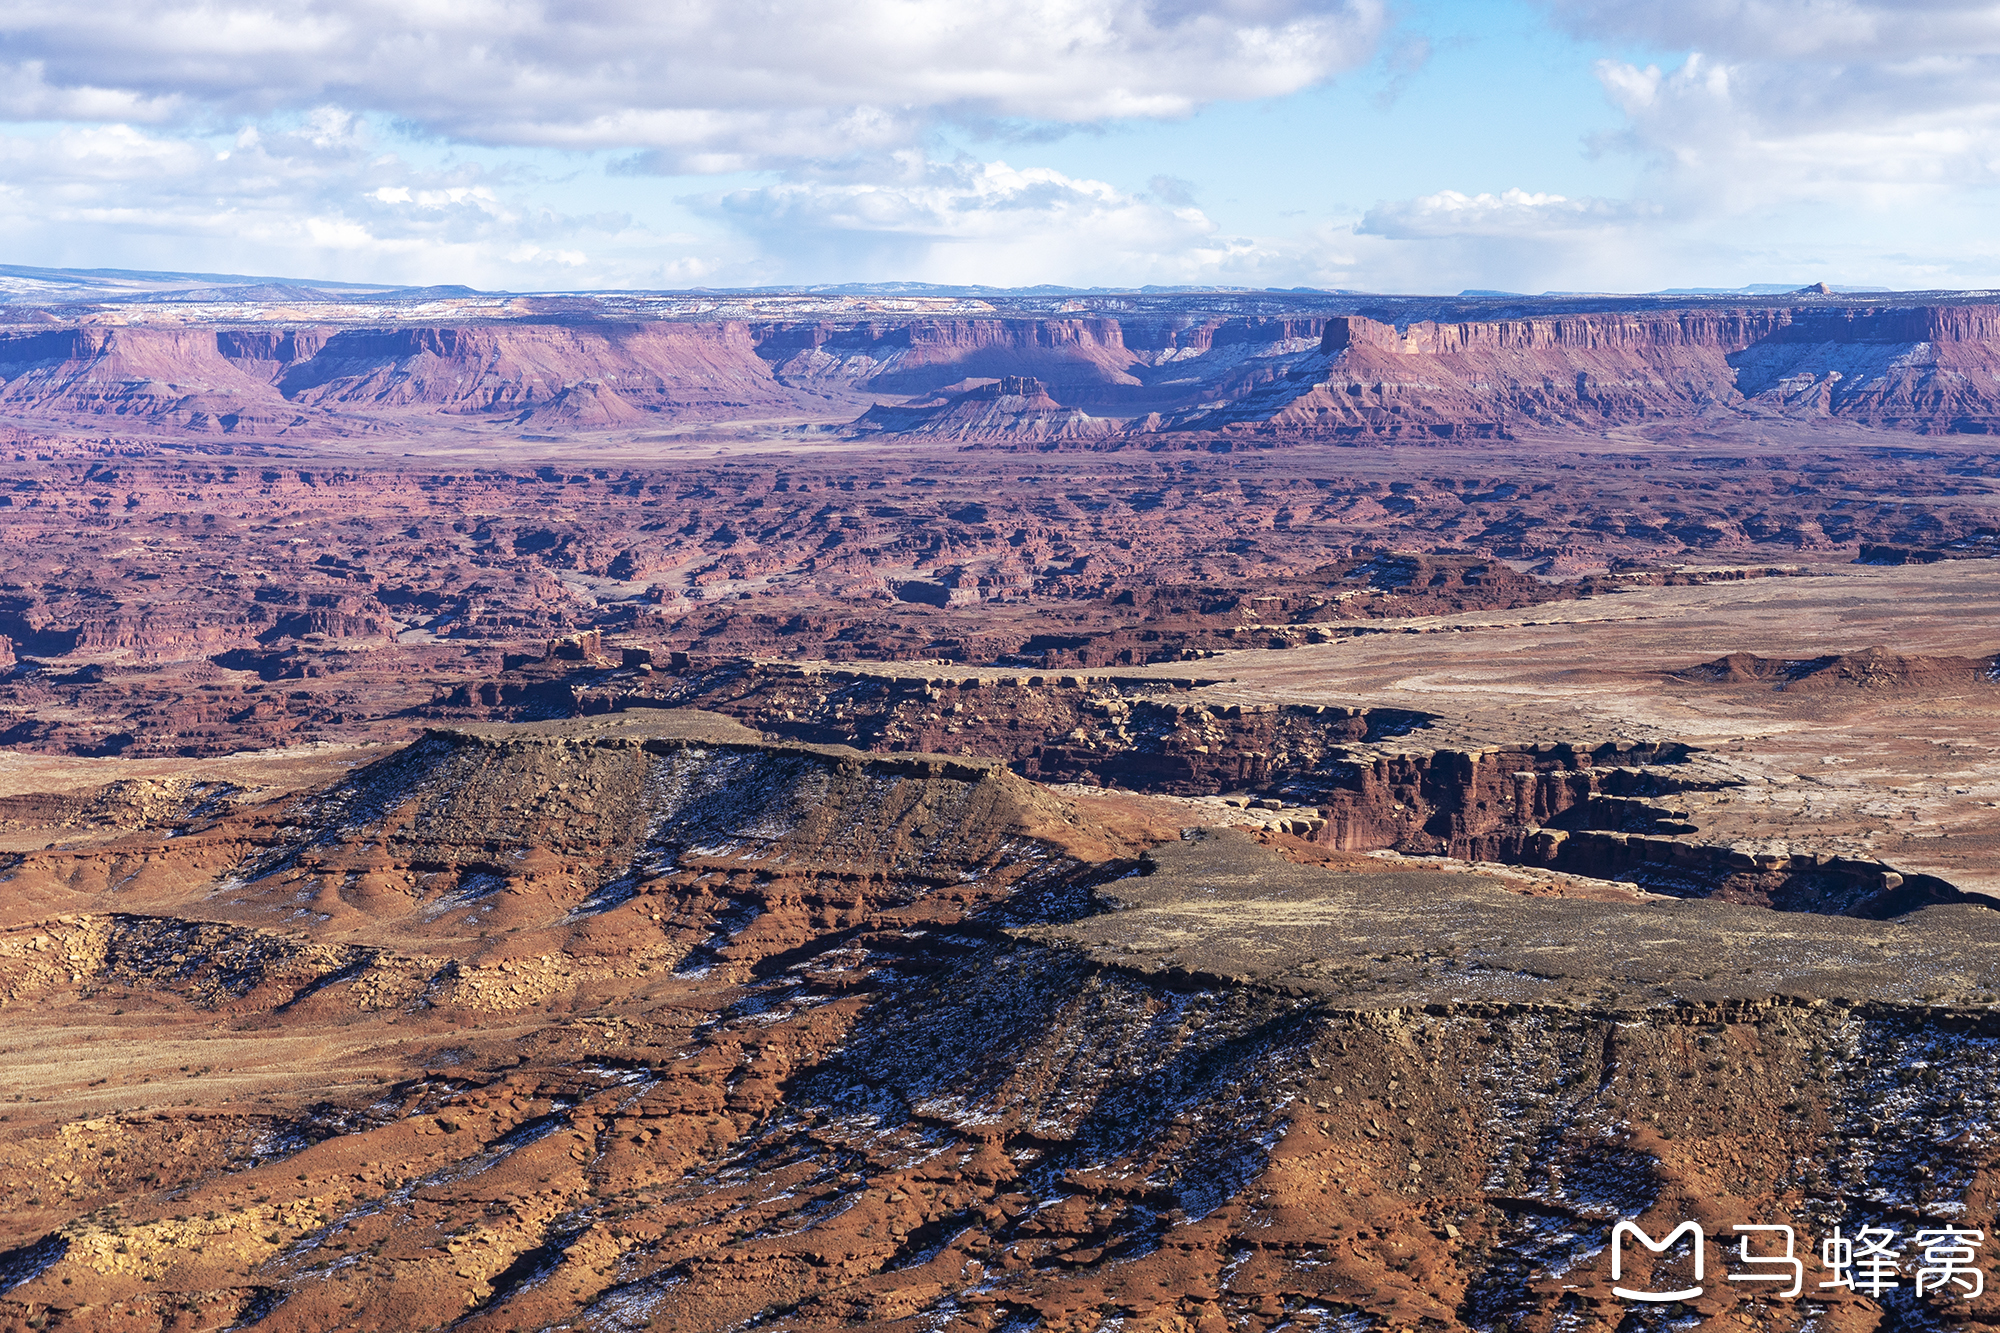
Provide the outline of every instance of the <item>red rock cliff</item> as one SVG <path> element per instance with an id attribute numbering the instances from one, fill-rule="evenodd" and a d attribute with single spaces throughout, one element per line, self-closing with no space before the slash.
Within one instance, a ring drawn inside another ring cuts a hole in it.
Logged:
<path id="1" fill-rule="evenodd" d="M 1492 320 L 1421 320 L 1403 327 L 1362 316 L 1070 315 L 1039 317 L 910 316 L 854 321 L 519 319 L 372 328 L 95 326 L 0 333 L 0 401 L 15 417 L 118 418 L 174 429 L 261 434 L 408 425 L 413 415 L 502 415 L 567 429 L 605 429 L 653 422 L 799 416 L 852 420 L 874 402 L 1011 377 L 1038 379 L 1062 408 L 1122 420 L 1161 412 L 1169 426 L 1419 437 L 1612 424 L 1745 410 L 1836 417 L 1925 432 L 1993 430 L 2000 422 L 2000 306 L 1807 304 L 1535 314 Z"/>
<path id="2" fill-rule="evenodd" d="M 2000 307 L 1911 307 L 1584 314 L 1481 322 L 1418 322 L 1403 330 L 1358 316 L 1328 320 L 1322 339 L 1324 377 L 1296 373 L 1186 424 L 1210 426 L 1255 423 L 1306 431 L 1432 435 L 1500 432 L 1531 425 L 1587 427 L 1745 407 L 1803 415 L 1827 415 L 1929 432 L 1990 430 L 2000 418 Z"/>

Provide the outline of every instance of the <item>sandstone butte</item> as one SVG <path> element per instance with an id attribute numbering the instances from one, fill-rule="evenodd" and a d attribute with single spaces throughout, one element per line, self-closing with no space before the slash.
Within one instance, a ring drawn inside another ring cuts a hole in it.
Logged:
<path id="1" fill-rule="evenodd" d="M 1995 303 L 1983 295 L 1456 299 L 1297 293 L 356 295 L 257 284 L 14 304 L 0 324 L 0 1301 L 0 1330 L 1043 1330 L 1068 1333 L 1759 1328 L 1788 1333 L 1990 1327 L 2000 1294 L 1913 1290 L 1921 1227 L 1994 1228 L 2000 1100 L 2000 660 Z M 1820 1240 L 1886 1225 L 1906 1243 L 1899 1287 L 1874 1295 L 1821 1287 Z M 1807 1289 L 1739 1282 L 1738 1223 L 1793 1225 Z M 1618 1220 L 1706 1228 L 1705 1270 L 1627 1245 L 1616 1284 L 1607 1247 Z M 1650 1308 L 1613 1287 L 1703 1290 Z"/>

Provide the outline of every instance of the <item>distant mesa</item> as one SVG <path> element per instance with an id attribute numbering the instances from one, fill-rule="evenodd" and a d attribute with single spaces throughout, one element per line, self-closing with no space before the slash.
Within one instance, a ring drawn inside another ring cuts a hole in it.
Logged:
<path id="1" fill-rule="evenodd" d="M 1861 543 L 1856 564 L 1889 566 L 1898 565 L 1930 564 L 1948 560 L 1983 559 L 2000 558 L 2000 526 L 1982 526 L 1960 538 L 1932 547 L 1904 546 L 1886 543 Z M 1959 433 L 1989 433 L 1983 428 L 1977 431 L 1966 429 Z"/>
<path id="2" fill-rule="evenodd" d="M 943 399 L 872 407 L 854 422 L 855 429 L 967 441 L 1000 440 L 1061 440 L 1108 436 L 1120 430 L 1122 422 L 1094 417 L 1058 402 L 1038 377 L 1009 375 L 953 393 Z"/>
<path id="3" fill-rule="evenodd" d="M 1286 440 L 1478 440 L 1627 424 L 1784 416 L 1942 435 L 1995 433 L 2000 422 L 2000 303 L 1988 292 L 1857 295 L 1822 283 L 1765 294 L 1524 296 L 1481 289 L 1439 298 L 1213 290 L 1096 295 L 1025 290 L 971 297 L 927 290 L 893 311 L 871 296 L 805 292 L 550 294 L 502 299 L 451 287 L 366 294 L 263 279 L 238 285 L 125 274 L 115 302 L 145 317 L 118 316 L 102 277 L 81 288 L 61 275 L 0 269 L 0 408 L 12 420 L 97 430 L 112 422 L 157 437 L 343 438 L 418 427 L 460 432 L 469 419 L 552 434 L 747 421 L 810 423 L 813 430 L 967 443 L 1154 447 L 1177 431 Z M 78 306 L 79 289 L 108 304 Z"/>
<path id="4" fill-rule="evenodd" d="M 634 405 L 601 380 L 586 379 L 566 387 L 549 399 L 524 411 L 515 419 L 517 424 L 591 429 L 617 427 L 641 421 L 649 416 L 645 410 Z"/>
<path id="5" fill-rule="evenodd" d="M 1807 659 L 1769 658 L 1741 651 L 1671 673 L 1674 678 L 1695 683 L 1767 685 L 1777 690 L 1814 692 L 1845 688 L 1914 690 L 2000 684 L 2000 654 L 1979 658 L 1898 655 L 1875 646 L 1860 652 L 1824 655 Z"/>

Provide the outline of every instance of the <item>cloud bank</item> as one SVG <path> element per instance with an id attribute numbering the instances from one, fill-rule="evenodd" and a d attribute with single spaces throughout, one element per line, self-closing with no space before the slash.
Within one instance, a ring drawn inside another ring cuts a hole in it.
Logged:
<path id="1" fill-rule="evenodd" d="M 1485 284 L 1537 291 L 1539 283 L 1579 288 L 1816 279 L 1908 286 L 1989 285 L 2000 279 L 2000 252 L 1986 224 L 2000 180 L 2000 4 L 1936 0 L 1541 0 L 1553 23 L 1588 47 L 1652 47 L 1663 54 L 1651 61 L 1599 57 L 1591 68 L 1618 125 L 1585 138 L 1585 153 L 1639 168 L 1629 196 L 1573 198 L 1524 186 L 1492 194 L 1454 190 L 1379 202 L 1366 211 L 1355 231 L 1421 250 L 1437 274 L 1484 271 Z M 1372 273 L 1410 273 L 1406 254 L 1377 254 Z"/>
<path id="2" fill-rule="evenodd" d="M 1556 188 L 1529 153 L 1512 179 L 1342 180 L 1349 202 L 1316 211 L 1286 206 L 1287 194 L 1346 166 L 1339 147 L 1353 126 L 1327 122 L 1267 179 L 1217 189 L 1216 142 L 1190 132 L 1185 158 L 1157 152 L 1125 178 L 1107 163 L 1059 170 L 1037 146 L 1115 126 L 1191 126 L 1209 105 L 1284 100 L 1369 66 L 1400 97 L 1458 98 L 1472 115 L 1486 97 L 1523 95 L 1521 70 L 1493 62 L 1490 86 L 1420 87 L 1432 44 L 1420 10 L 1376 0 L 801 0 L 576 0 L 306 0 L 72 4 L 27 0 L 9 6 L 0 82 L 0 222 L 24 262 L 232 269 L 344 278 L 522 287 L 643 286 L 896 278 L 985 283 L 1225 283 L 1402 289 L 1618 287 L 1780 279 L 1962 284 L 2000 281 L 2000 246 L 1984 222 L 2000 179 L 2000 5 L 1949 0 L 1525 0 L 1576 44 L 1572 79 L 1593 79 L 1614 121 L 1589 136 L 1555 118 L 1581 162 L 1624 164 L 1611 189 Z M 1245 189 L 1260 192 L 1258 234 L 1235 234 L 1224 219 Z M 1412 131 L 1402 165 L 1435 148 Z"/>
<path id="3" fill-rule="evenodd" d="M 862 0 L 836 5 L 790 0 L 620 0 L 289 3 L 108 1 L 88 8 L 62 2 L 10 6 L 6 106 L 14 117 L 193 125 L 327 105 L 393 117 L 431 134 L 476 144 L 648 151 L 653 169 L 697 172 L 780 166 L 911 145 L 939 118 L 1080 122 L 1186 116 L 1206 101 L 1283 96 L 1368 59 L 1387 23 L 1383 0 Z"/>
<path id="4" fill-rule="evenodd" d="M 1200 267 L 1216 229 L 1191 208 L 1028 164 L 928 160 L 941 128 L 1042 137 L 1118 122 L 1178 120 L 1215 101 L 1284 97 L 1370 60 L 1390 24 L 1385 0 L 862 0 L 837 6 L 798 0 L 478 0 L 106 3 L 91 7 L 33 1 L 10 6 L 0 117 L 47 126 L 0 140 L 0 218 L 48 262 L 105 262 L 78 249 L 111 247 L 141 265 L 251 265 L 344 277 L 566 285 L 877 276 L 876 265 L 910 266 L 895 276 L 1005 272 L 1023 280 Z M 698 238 L 629 218 L 549 206 L 564 195 L 548 154 L 593 154 L 575 169 L 619 178 L 763 175 L 762 184 L 680 196 L 712 229 Z M 425 142 L 526 154 L 509 167 L 423 166 Z"/>
<path id="5" fill-rule="evenodd" d="M 1627 124 L 1599 146 L 1646 157 L 1664 181 L 1685 191 L 1713 191 L 1738 206 L 1801 199 L 1890 198 L 1896 190 L 2000 184 L 2000 6 L 1956 0 L 1896 0 L 1892 4 L 1844 0 L 1693 0 L 1669 6 L 1628 0 L 1558 0 L 1550 7 L 1560 24 L 1596 39 L 1644 42 L 1688 53 L 1677 67 L 1606 60 L 1598 64 L 1598 77 Z"/>
<path id="6" fill-rule="evenodd" d="M 1380 204 L 1367 212 L 1356 230 L 1361 234 L 1400 240 L 1421 240 L 1464 236 L 1550 238 L 1575 232 L 1627 225 L 1652 211 L 1642 205 L 1597 198 L 1568 198 L 1557 194 L 1529 192 L 1516 188 L 1497 193 L 1466 194 L 1449 190 L 1417 198 Z"/>

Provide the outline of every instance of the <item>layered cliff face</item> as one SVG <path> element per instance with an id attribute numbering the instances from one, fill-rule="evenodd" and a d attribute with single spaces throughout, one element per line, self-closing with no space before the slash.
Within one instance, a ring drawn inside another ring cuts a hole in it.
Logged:
<path id="1" fill-rule="evenodd" d="M 204 329 L 83 328 L 0 336 L 0 403 L 12 412 L 55 417 L 103 417 L 166 422 L 195 431 L 253 429 L 275 432 L 303 424 L 303 419 L 259 372 L 274 363 L 231 359 L 233 349 L 271 357 L 282 348 L 296 352 L 300 340 L 285 335 L 239 341 Z"/>
<path id="2" fill-rule="evenodd" d="M 1687 418 L 1743 407 L 1804 416 L 1829 416 L 1924 432 L 1986 432 L 2000 417 L 2000 312 L 1990 307 L 1626 313 L 1471 323 L 1418 322 L 1401 329 L 1361 317 L 1329 320 L 1321 344 L 1324 366 L 1304 365 L 1238 400 L 1184 419 L 1191 426 L 1257 423 L 1298 430 L 1423 436 L 1488 435 L 1526 426 L 1588 427 L 1653 419 Z"/>
<path id="3" fill-rule="evenodd" d="M 795 414 L 817 402 L 776 382 L 742 323 L 605 323 L 582 327 L 521 322 L 485 325 L 380 329 L 304 329 L 282 330 L 121 327 L 0 336 L 0 404 L 57 416 L 118 416 L 194 430 L 250 434 L 355 429 L 412 412 L 509 417 L 594 430 L 644 420 L 727 420 L 742 415 Z"/>
<path id="4" fill-rule="evenodd" d="M 1182 408 L 1207 397 L 1231 397 L 1284 372 L 1291 359 L 1314 351 L 1327 321 L 1319 317 L 1219 318 L 1192 314 L 1178 319 L 1149 318 L 938 320 L 892 324 L 773 325 L 758 329 L 759 348 L 784 382 L 816 387 L 860 387 L 872 392 L 922 398 L 968 380 L 1034 378 L 1058 404 L 1103 415 L 1129 417 Z"/>
<path id="5" fill-rule="evenodd" d="M 862 416 L 862 429 L 966 439 L 1073 440 L 1091 445 L 1115 428 L 1144 435 L 1164 424 L 1178 429 L 1404 437 L 1494 436 L 1525 427 L 1580 428 L 1744 410 L 1839 418 L 1919 432 L 1984 431 L 2000 420 L 2000 312 L 1980 305 L 1702 307 L 1592 310 L 1480 320 L 1390 322 L 1358 314 L 1218 318 L 1191 296 L 1187 313 L 994 318 L 930 315 L 864 320 L 614 319 L 522 317 L 379 328 L 100 326 L 0 334 L 0 407 L 49 419 L 119 418 L 182 430 L 251 435 L 367 430 L 426 417 L 481 418 L 549 429 L 592 431 L 746 419 L 848 421 L 871 405 L 910 400 L 902 416 Z M 1038 382 L 1049 404 L 980 423 L 944 425 L 916 408 L 994 380 Z"/>
<path id="6" fill-rule="evenodd" d="M 506 418 L 547 429 L 604 430 L 643 424 L 806 416 L 846 420 L 875 400 L 928 396 L 967 381 L 1038 376 L 1073 422 L 1085 407 L 1129 413 L 1187 405 L 1239 362 L 1308 350 L 1318 337 L 1320 320 L 1196 320 L 1181 328 L 1144 328 L 1134 349 L 1117 319 L 916 319 L 887 324 L 749 324 L 739 321 L 514 321 L 382 328 L 227 328 L 120 326 L 0 334 L 0 406 L 57 419 L 111 417 L 207 433 L 267 434 L 366 429 L 369 423 L 428 415 Z M 1195 376 L 1171 369 L 1201 358 Z"/>
<path id="7" fill-rule="evenodd" d="M 966 441 L 1099 439 L 1117 431 L 1122 423 L 1095 417 L 1058 403 L 1040 381 L 1031 377 L 1008 376 L 978 387 L 903 406 L 875 406 L 856 421 L 855 428 L 912 436 Z"/>
<path id="8" fill-rule="evenodd" d="M 1961 308 L 1831 312 L 1795 321 L 1779 333 L 1730 356 L 1739 391 L 1755 401 L 1804 415 L 1832 415 L 1892 427 L 1989 433 L 1999 425 L 1994 406 L 2000 366 L 2000 308 Z"/>
<path id="9" fill-rule="evenodd" d="M 287 400 L 328 407 L 429 407 L 455 414 L 512 414 L 550 404 L 587 381 L 608 414 L 623 417 L 616 404 L 670 417 L 723 418 L 751 411 L 797 411 L 802 399 L 775 383 L 741 323 L 547 325 L 522 322 L 475 327 L 343 331 L 332 336 L 310 358 L 289 364 L 275 382 Z"/>
<path id="10" fill-rule="evenodd" d="M 1249 823 L 1343 853 L 1385 851 L 1511 865 L 1633 884 L 1655 894 L 1751 904 L 1783 910 L 1882 918 L 1969 898 L 1945 878 L 1896 869 L 1871 855 L 1718 838 L 1704 829 L 1714 802 L 1740 790 L 1737 776 L 1685 743 L 1511 744 L 1474 749 L 1422 749 L 1427 715 L 1400 709 L 1222 704 L 1196 693 L 1214 680 L 1076 675 L 892 677 L 851 670 L 827 673 L 724 662 L 668 687 L 669 695 L 787 737 L 885 750 L 915 747 L 996 756 L 1029 778 L 1206 800 L 1201 817 Z M 608 691 L 578 698 L 586 710 L 637 702 Z M 1979 673 L 1974 689 L 1996 690 L 1990 670 Z"/>

